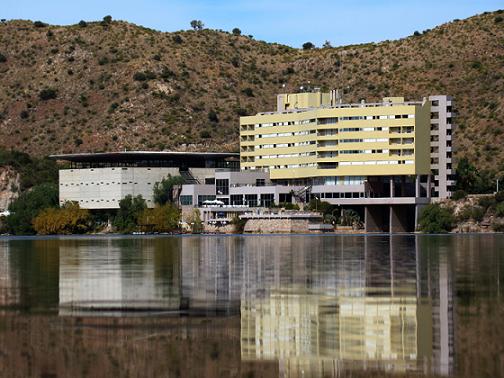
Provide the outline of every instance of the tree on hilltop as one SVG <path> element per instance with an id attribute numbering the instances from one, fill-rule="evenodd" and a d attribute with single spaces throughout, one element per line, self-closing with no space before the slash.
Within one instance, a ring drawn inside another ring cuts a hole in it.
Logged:
<path id="1" fill-rule="evenodd" d="M 190 23 L 191 27 L 196 31 L 201 30 L 204 28 L 204 23 L 200 20 L 192 20 Z"/>

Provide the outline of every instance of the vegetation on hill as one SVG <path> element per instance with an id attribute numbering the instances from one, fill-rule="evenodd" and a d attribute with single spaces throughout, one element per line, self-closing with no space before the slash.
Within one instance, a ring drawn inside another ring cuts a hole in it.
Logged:
<path id="1" fill-rule="evenodd" d="M 316 86 L 326 90 L 334 88 L 344 89 L 344 102 L 375 101 L 384 96 L 403 95 L 408 99 L 418 99 L 430 94 L 446 93 L 455 96 L 457 110 L 456 157 L 467 156 L 478 169 L 491 169 L 493 174 L 504 169 L 503 133 L 504 129 L 504 26 L 502 10 L 452 22 L 399 40 L 333 48 L 328 40 L 321 49 L 308 44 L 302 49 L 257 41 L 238 30 L 227 32 L 204 29 L 203 22 L 194 19 L 193 30 L 164 33 L 105 17 L 101 22 L 80 22 L 72 26 L 52 26 L 42 22 L 12 21 L 0 23 L 0 147 L 17 149 L 41 156 L 53 153 L 134 149 L 210 150 L 236 151 L 238 147 L 238 116 L 274 109 L 276 92 L 296 91 L 299 86 Z"/>

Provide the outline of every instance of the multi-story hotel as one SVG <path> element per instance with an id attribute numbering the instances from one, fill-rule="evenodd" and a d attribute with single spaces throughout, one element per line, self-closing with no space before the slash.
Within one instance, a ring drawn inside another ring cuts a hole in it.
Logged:
<path id="1" fill-rule="evenodd" d="M 90 154 L 56 155 L 54 159 L 70 161 L 70 167 L 60 171 L 60 203 L 75 201 L 85 209 L 117 209 L 122 198 L 129 194 L 144 196 L 149 207 L 154 207 L 153 188 L 155 183 L 170 175 L 181 175 L 185 181 L 180 194 L 180 206 L 185 207 L 203 207 L 204 222 L 227 223 L 235 216 L 252 208 L 268 208 L 274 204 L 291 203 L 304 203 L 314 198 L 337 206 L 356 210 L 364 221 L 366 231 L 414 231 L 420 209 L 431 201 L 431 197 L 448 198 L 454 184 L 452 173 L 452 99 L 447 96 L 434 96 L 415 102 L 407 102 L 401 97 L 389 97 L 378 103 L 342 104 L 336 92 L 324 93 L 316 92 L 277 95 L 277 111 L 240 118 L 240 155 L 231 153 L 125 152 Z M 215 209 L 209 209 L 209 202 L 215 203 Z"/>

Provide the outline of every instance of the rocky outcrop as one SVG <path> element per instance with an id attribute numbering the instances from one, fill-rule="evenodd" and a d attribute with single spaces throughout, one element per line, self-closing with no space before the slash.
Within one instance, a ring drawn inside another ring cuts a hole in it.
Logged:
<path id="1" fill-rule="evenodd" d="M 9 204 L 19 196 L 20 176 L 12 167 L 0 167 L 0 212 L 4 211 L 8 208 Z"/>

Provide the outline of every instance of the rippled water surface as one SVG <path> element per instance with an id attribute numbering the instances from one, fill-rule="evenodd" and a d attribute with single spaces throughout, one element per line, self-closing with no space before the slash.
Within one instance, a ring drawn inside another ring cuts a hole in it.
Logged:
<path id="1" fill-rule="evenodd" d="M 298 236 L 105 237 L 38 239 L 0 239 L 0 375 L 8 377 L 236 377 L 435 376 L 495 377 L 504 375 L 504 308 L 502 294 L 504 282 L 504 235 L 426 236 Z"/>

